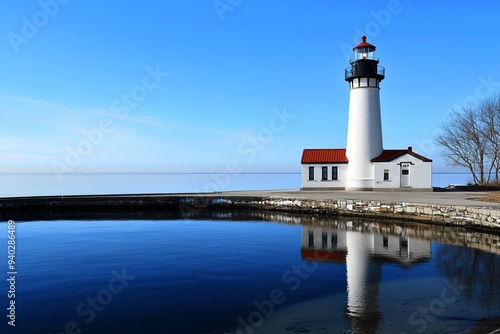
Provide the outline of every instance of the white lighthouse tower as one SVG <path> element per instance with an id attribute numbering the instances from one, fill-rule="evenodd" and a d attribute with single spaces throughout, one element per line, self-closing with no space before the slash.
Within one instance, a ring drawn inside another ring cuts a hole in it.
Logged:
<path id="1" fill-rule="evenodd" d="M 347 148 L 304 149 L 301 160 L 302 168 L 302 190 L 365 190 L 388 191 L 432 191 L 432 160 L 414 152 L 411 145 L 404 149 L 383 149 L 380 101 L 380 83 L 385 77 L 385 68 L 379 65 L 379 61 L 375 56 L 375 46 L 366 42 L 366 36 L 362 36 L 362 42 L 353 48 L 353 57 L 350 61 L 350 66 L 345 71 L 345 79 L 349 84 L 350 97 L 347 142 Z"/>
<path id="2" fill-rule="evenodd" d="M 345 80 L 349 82 L 350 96 L 346 155 L 349 162 L 347 169 L 345 190 L 373 190 L 375 177 L 371 159 L 381 155 L 383 151 L 379 88 L 380 83 L 385 77 L 385 68 L 378 65 L 379 61 L 375 56 L 375 46 L 366 42 L 366 36 L 362 36 L 362 42 L 353 48 L 353 57 L 350 61 L 351 66 L 345 70 Z"/>

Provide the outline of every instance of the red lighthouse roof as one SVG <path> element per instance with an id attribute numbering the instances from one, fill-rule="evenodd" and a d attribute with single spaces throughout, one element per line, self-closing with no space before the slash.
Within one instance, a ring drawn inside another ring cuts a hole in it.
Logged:
<path id="1" fill-rule="evenodd" d="M 361 38 L 362 40 L 362 42 L 354 47 L 353 50 L 360 48 L 366 47 L 373 48 L 375 51 L 376 47 L 375 46 L 367 42 L 366 41 L 366 36 L 363 35 Z"/>

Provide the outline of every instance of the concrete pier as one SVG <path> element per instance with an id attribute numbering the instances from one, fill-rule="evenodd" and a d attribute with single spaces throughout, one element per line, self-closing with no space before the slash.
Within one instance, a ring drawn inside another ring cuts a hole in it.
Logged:
<path id="1" fill-rule="evenodd" d="M 379 219 L 395 219 L 401 221 L 413 221 L 490 230 L 500 232 L 500 203 L 483 202 L 474 200 L 484 195 L 479 192 L 455 192 L 411 193 L 382 192 L 276 190 L 278 191 L 248 191 L 195 194 L 140 194 L 118 195 L 68 196 L 26 197 L 0 198 L 0 220 L 19 219 L 23 220 L 46 219 L 57 216 L 61 217 L 78 216 L 97 212 L 110 214 L 125 210 L 133 215 L 134 211 L 167 213 L 184 219 L 201 212 L 209 212 L 235 210 L 274 211 Z"/>

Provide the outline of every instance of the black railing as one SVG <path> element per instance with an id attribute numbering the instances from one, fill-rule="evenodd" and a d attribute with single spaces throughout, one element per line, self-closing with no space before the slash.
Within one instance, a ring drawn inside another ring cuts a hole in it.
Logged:
<path id="1" fill-rule="evenodd" d="M 361 71 L 356 69 L 356 67 L 352 66 L 345 69 L 345 78 L 347 78 L 355 76 L 363 76 L 367 74 L 365 71 Z M 377 65 L 376 73 L 372 73 L 380 76 L 385 77 L 385 67 L 380 65 Z M 362 73 L 359 72 L 364 72 Z"/>

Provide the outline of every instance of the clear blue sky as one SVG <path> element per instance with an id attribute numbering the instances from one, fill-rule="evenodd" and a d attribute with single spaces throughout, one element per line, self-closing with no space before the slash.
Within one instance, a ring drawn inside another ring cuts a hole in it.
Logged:
<path id="1" fill-rule="evenodd" d="M 385 149 L 413 147 L 415 151 L 435 160 L 434 171 L 448 170 L 439 157 L 440 150 L 433 145 L 433 136 L 451 108 L 458 107 L 469 101 L 500 91 L 500 39 L 498 29 L 499 1 L 481 1 L 444 2 L 408 0 L 395 1 L 253 0 L 148 0 L 144 1 L 48 0 L 3 0 L 0 5 L 1 64 L 0 89 L 0 172 L 50 172 L 56 169 L 63 172 L 223 171 L 229 169 L 245 171 L 299 172 L 302 149 L 346 147 L 349 92 L 344 75 L 351 49 L 364 33 L 376 47 L 380 64 L 386 67 L 386 77 L 380 88 Z"/>

